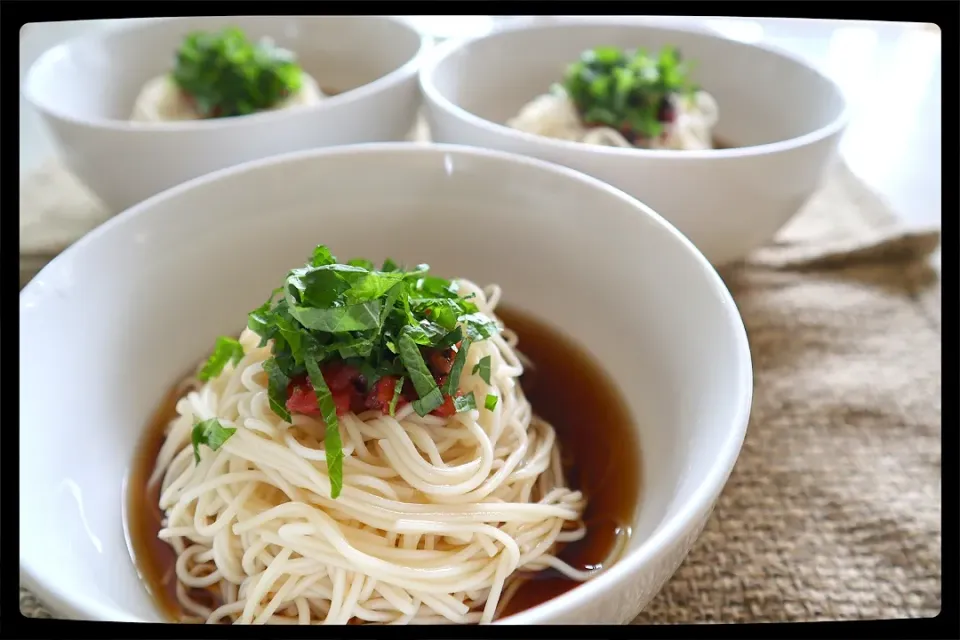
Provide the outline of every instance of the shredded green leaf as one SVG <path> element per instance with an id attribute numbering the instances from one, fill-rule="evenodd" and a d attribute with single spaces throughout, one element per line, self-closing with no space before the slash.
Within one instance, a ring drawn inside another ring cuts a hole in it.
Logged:
<path id="1" fill-rule="evenodd" d="M 406 379 L 411 381 L 418 398 L 411 404 L 421 417 L 441 407 L 447 396 L 454 396 L 455 407 L 467 407 L 471 400 L 457 399 L 456 394 L 470 344 L 493 336 L 501 329 L 468 298 L 460 296 L 457 283 L 430 274 L 428 266 L 422 264 L 408 270 L 387 258 L 378 271 L 370 260 L 358 258 L 341 265 L 325 245 L 315 248 L 306 264 L 289 272 L 282 286 L 274 291 L 266 303 L 249 313 L 247 326 L 261 337 L 261 346 L 271 344 L 271 357 L 264 362 L 271 411 L 289 423 L 292 417 L 287 406 L 290 384 L 301 385 L 308 379 L 327 429 L 325 445 L 332 497 L 338 497 L 343 487 L 343 454 L 334 396 L 323 377 L 323 366 L 340 362 L 358 370 L 368 393 L 384 375 L 398 378 L 387 410 L 393 416 Z M 437 353 L 446 355 L 458 342 L 460 347 L 441 391 L 426 358 Z"/>
<path id="2" fill-rule="evenodd" d="M 675 48 L 665 47 L 655 54 L 649 54 L 642 49 L 624 50 L 613 47 L 599 47 L 582 52 L 579 60 L 569 66 L 564 77 L 562 88 L 573 102 L 586 126 L 606 126 L 616 129 L 633 141 L 653 139 L 662 132 L 664 123 L 671 121 L 669 98 L 674 95 L 690 95 L 698 89 L 689 79 L 690 69 Z"/>
<path id="3" fill-rule="evenodd" d="M 411 336 L 414 332 L 409 325 L 403 328 L 399 340 L 400 357 L 420 398 L 412 404 L 418 415 L 425 416 L 443 403 L 443 395 L 425 362 L 416 341 Z"/>
<path id="4" fill-rule="evenodd" d="M 491 337 L 499 332 L 499 328 L 493 320 L 483 314 L 477 313 L 471 313 L 471 314 L 459 317 L 459 321 L 463 323 L 467 330 L 467 336 L 473 341 L 480 341 Z"/>
<path id="5" fill-rule="evenodd" d="M 290 308 L 291 315 L 302 325 L 309 329 L 330 333 L 348 333 L 354 331 L 362 331 L 377 328 L 379 324 L 380 308 L 380 300 L 373 300 L 363 303 L 330 308 L 315 308 L 296 305 Z"/>
<path id="6" fill-rule="evenodd" d="M 212 450 L 216 451 L 236 432 L 236 428 L 223 426 L 217 418 L 211 418 L 196 423 L 193 428 L 192 433 L 192 442 L 194 453 L 195 462 L 199 465 L 200 459 L 199 449 L 200 445 L 205 445 Z"/>
<path id="7" fill-rule="evenodd" d="M 498 401 L 498 397 L 492 394 L 488 394 L 485 399 L 484 406 L 489 411 L 493 411 L 497 405 Z"/>
<path id="8" fill-rule="evenodd" d="M 461 341 L 463 337 L 463 333 L 461 328 L 458 326 L 443 337 L 440 341 L 436 343 L 435 347 L 442 350 L 448 348 Z"/>
<path id="9" fill-rule="evenodd" d="M 325 454 L 331 486 L 331 497 L 335 499 L 339 496 L 342 490 L 342 476 L 343 458 L 342 443 L 339 432 L 339 423 L 333 398 L 319 367 L 316 357 L 316 349 L 311 349 L 305 360 L 306 367 L 311 385 L 313 387 L 326 429 L 325 434 Z"/>
<path id="10" fill-rule="evenodd" d="M 287 389 L 290 382 L 290 377 L 283 372 L 277 359 L 269 359 L 264 361 L 263 368 L 268 375 L 268 396 L 271 409 L 275 414 L 287 422 L 291 422 L 291 416 L 286 407 Z"/>
<path id="11" fill-rule="evenodd" d="M 399 377 L 395 383 L 393 395 L 389 404 L 389 416 L 395 416 L 397 404 L 401 395 L 403 386 L 405 382 L 405 377 Z"/>
<path id="12" fill-rule="evenodd" d="M 458 388 L 461 375 L 472 340 L 468 337 L 463 339 L 459 350 L 455 358 L 443 389 L 443 393 L 447 395 L 453 395 Z"/>
<path id="13" fill-rule="evenodd" d="M 300 90 L 303 82 L 303 74 L 292 53 L 277 47 L 266 40 L 256 43 L 249 40 L 241 29 L 230 27 L 217 32 L 192 32 L 185 37 L 176 53 L 175 67 L 171 75 L 173 82 L 188 96 L 201 117 L 208 118 L 240 116 L 271 108 L 287 97 Z"/>
<path id="14" fill-rule="evenodd" d="M 457 413 L 463 412 L 477 408 L 474 394 L 472 391 L 462 396 L 454 396 L 453 401 Z"/>
<path id="15" fill-rule="evenodd" d="M 232 362 L 235 365 L 243 358 L 244 354 L 243 348 L 237 339 L 222 336 L 217 338 L 213 352 L 198 374 L 198 378 L 204 382 L 209 380 L 217 376 L 221 373 L 228 362 Z"/>
<path id="16" fill-rule="evenodd" d="M 486 384 L 490 385 L 491 365 L 491 358 L 488 354 L 487 356 L 482 357 L 474 367 L 472 371 L 473 375 L 479 374 L 481 378 Z"/>

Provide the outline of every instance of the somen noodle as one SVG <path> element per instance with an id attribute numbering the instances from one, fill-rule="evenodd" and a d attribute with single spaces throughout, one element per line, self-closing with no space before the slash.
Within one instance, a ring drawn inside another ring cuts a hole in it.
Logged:
<path id="1" fill-rule="evenodd" d="M 528 133 L 556 139 L 613 147 L 667 150 L 703 150 L 714 148 L 713 130 L 719 119 L 718 105 L 712 96 L 690 81 L 691 67 L 674 47 L 665 47 L 653 54 L 640 49 L 626 50 L 605 46 L 585 50 L 577 61 L 568 66 L 561 82 L 522 107 L 517 115 L 506 122 L 508 127 Z"/>
<path id="2" fill-rule="evenodd" d="M 583 538 L 585 498 L 565 483 L 554 428 L 534 415 L 518 381 L 524 370 L 515 335 L 494 316 L 501 289 L 458 280 L 455 290 L 500 329 L 485 339 L 468 342 L 457 396 L 488 399 L 446 416 L 420 415 L 411 401 L 392 410 L 345 411 L 338 419 L 343 454 L 342 477 L 331 480 L 327 431 L 322 416 L 292 413 L 288 423 L 271 408 L 270 380 L 264 364 L 271 358 L 271 345 L 248 327 L 240 336 L 241 353 L 204 383 L 191 379 L 159 453 L 150 483 L 161 483 L 159 505 L 165 516 L 159 536 L 176 550 L 177 597 L 183 609 L 205 622 L 305 624 L 388 623 L 487 623 L 493 621 L 527 575 L 550 567 L 575 580 L 588 580 L 597 572 L 577 570 L 556 557 L 558 545 Z M 214 419 L 229 435 L 221 441 L 210 438 L 200 454 L 197 445 L 198 425 Z M 214 591 L 217 607 L 194 595 L 196 588 Z"/>

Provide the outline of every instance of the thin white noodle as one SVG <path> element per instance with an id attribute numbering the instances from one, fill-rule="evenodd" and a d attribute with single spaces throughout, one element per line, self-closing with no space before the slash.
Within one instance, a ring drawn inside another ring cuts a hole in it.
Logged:
<path id="1" fill-rule="evenodd" d="M 574 104 L 561 88 L 553 92 L 539 96 L 522 107 L 518 114 L 507 122 L 507 126 L 520 131 L 557 139 L 604 146 L 635 148 L 619 131 L 609 127 L 588 127 L 584 126 Z M 665 124 L 661 136 L 641 144 L 642 148 L 676 150 L 704 150 L 713 148 L 713 130 L 719 119 L 719 110 L 715 99 L 708 93 L 701 90 L 689 97 L 674 95 L 668 99 L 676 117 L 671 123 Z"/>
<path id="2" fill-rule="evenodd" d="M 514 333 L 507 331 L 469 347 L 460 387 L 480 400 L 490 394 L 499 398 L 495 410 L 471 410 L 446 418 L 420 417 L 406 404 L 393 417 L 374 411 L 341 419 L 345 457 L 342 495 L 333 501 L 323 447 L 323 423 L 302 415 L 287 424 L 270 411 L 262 363 L 271 353 L 249 329 L 240 336 L 245 358 L 202 386 L 191 384 L 177 405 L 178 417 L 171 422 L 151 480 L 161 484 L 159 505 L 165 516 L 159 536 L 176 550 L 177 597 L 185 610 L 210 622 L 289 624 L 344 624 L 352 620 L 391 624 L 489 623 L 530 573 L 550 567 L 577 581 L 595 576 L 571 567 L 554 556 L 557 544 L 583 538 L 585 498 L 565 485 L 554 428 L 534 416 L 518 382 L 524 366 Z M 217 452 L 203 446 L 199 464 L 194 460 L 190 431 L 196 420 L 214 417 L 238 430 Z M 458 281 L 462 295 L 471 295 L 481 312 L 493 318 L 500 287 L 480 288 L 469 281 Z M 222 604 L 213 611 L 192 599 L 188 588 L 219 588 Z M 472 368 L 487 355 L 492 363 L 489 385 Z"/>
<path id="3" fill-rule="evenodd" d="M 137 96 L 130 119 L 131 121 L 150 123 L 187 121 L 198 120 L 202 118 L 192 103 L 173 81 L 171 74 L 163 74 L 146 82 Z M 302 75 L 302 87 L 267 110 L 276 110 L 317 104 L 327 97 L 319 87 L 315 79 L 305 72 Z"/>

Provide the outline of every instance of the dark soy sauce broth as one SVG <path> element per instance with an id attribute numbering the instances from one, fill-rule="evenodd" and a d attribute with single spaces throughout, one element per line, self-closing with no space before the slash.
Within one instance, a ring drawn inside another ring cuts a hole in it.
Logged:
<path id="1" fill-rule="evenodd" d="M 558 553 L 558 557 L 577 569 L 585 570 L 603 564 L 614 548 L 618 529 L 631 527 L 639 500 L 641 473 L 632 419 L 618 391 L 597 362 L 580 347 L 548 325 L 528 315 L 509 308 L 500 307 L 495 311 L 506 327 L 517 333 L 519 339 L 518 348 L 534 365 L 527 368 L 521 380 L 523 390 L 535 413 L 553 426 L 558 438 L 567 483 L 573 488 L 583 491 L 587 499 L 584 521 L 587 526 L 587 535 L 581 540 L 565 545 Z M 569 591 L 582 583 L 570 579 L 552 569 L 531 573 L 501 613 L 501 618 L 535 606 Z"/>
<path id="2" fill-rule="evenodd" d="M 732 144 L 723 139 L 714 136 L 712 140 L 714 149 L 717 150 L 737 148 L 737 145 Z"/>
<path id="3" fill-rule="evenodd" d="M 158 606 L 163 617 L 172 622 L 180 622 L 190 614 L 184 611 L 177 598 L 175 570 L 176 554 L 171 546 L 156 536 L 160 530 L 163 515 L 159 507 L 160 482 L 148 485 L 168 424 L 177 416 L 176 405 L 183 393 L 179 382 L 165 395 L 148 425 L 138 449 L 128 485 L 126 526 L 129 534 L 129 542 L 136 567 L 143 583 Z M 214 592 L 203 589 L 190 589 L 191 595 L 196 601 L 216 606 L 218 598 Z"/>
<path id="4" fill-rule="evenodd" d="M 507 327 L 519 335 L 519 349 L 531 362 L 520 381 L 535 413 L 550 423 L 557 433 L 566 480 L 573 488 L 582 490 L 588 499 L 584 518 L 588 533 L 582 540 L 564 545 L 557 555 L 575 568 L 583 570 L 602 565 L 614 548 L 618 530 L 629 530 L 639 501 L 641 473 L 631 416 L 613 384 L 593 358 L 560 333 L 529 315 L 499 306 L 496 313 Z M 188 617 L 176 598 L 175 557 L 172 547 L 157 538 L 162 516 L 158 506 L 159 486 L 147 486 L 168 423 L 176 416 L 175 406 L 181 392 L 179 385 L 170 390 L 154 414 L 139 448 L 129 484 L 127 523 L 134 561 L 144 583 L 166 619 L 177 623 Z M 560 595 L 580 585 L 552 569 L 524 574 L 524 581 L 502 611 L 500 618 L 528 609 Z M 216 607 L 217 590 L 191 590 L 192 598 Z"/>

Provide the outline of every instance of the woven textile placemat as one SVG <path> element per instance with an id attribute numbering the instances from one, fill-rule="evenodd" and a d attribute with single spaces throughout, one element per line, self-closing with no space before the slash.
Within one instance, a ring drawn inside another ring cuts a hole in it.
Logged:
<path id="1" fill-rule="evenodd" d="M 898 225 L 886 205 L 842 165 L 834 171 L 821 191 L 771 245 L 757 252 L 745 263 L 720 270 L 741 311 L 750 342 L 755 374 L 755 389 L 750 426 L 738 462 L 701 537 L 673 578 L 635 621 L 639 623 L 811 621 L 932 617 L 939 613 L 941 598 L 941 310 L 939 278 L 928 260 L 940 243 L 935 230 L 907 230 Z"/>
<path id="2" fill-rule="evenodd" d="M 771 245 L 722 273 L 740 308 L 750 340 L 755 372 L 755 391 L 751 423 L 740 458 L 708 524 L 688 558 L 635 623 L 749 622 L 931 617 L 940 610 L 941 329 L 939 279 L 927 260 L 940 241 L 937 230 L 907 230 L 899 226 L 887 207 L 842 165 L 836 166 L 817 195 Z M 21 184 L 21 283 L 25 282 L 51 257 L 109 216 L 99 203 L 60 166 L 52 162 Z M 20 606 L 25 616 L 51 616 L 28 591 L 21 589 Z"/>

